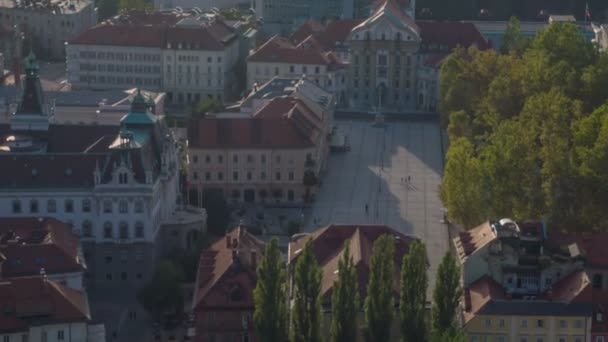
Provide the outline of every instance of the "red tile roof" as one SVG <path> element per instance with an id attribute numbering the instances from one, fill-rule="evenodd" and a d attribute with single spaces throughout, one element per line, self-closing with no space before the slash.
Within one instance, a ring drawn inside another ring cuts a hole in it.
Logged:
<path id="1" fill-rule="evenodd" d="M 460 258 L 462 259 L 472 254 L 497 238 L 497 236 L 492 229 L 490 222 L 487 221 L 479 226 L 464 232 L 460 232 L 458 237 L 455 240 L 456 247 Z"/>
<path id="2" fill-rule="evenodd" d="M 296 64 L 329 65 L 331 62 L 320 49 L 315 47 L 295 46 L 286 38 L 278 36 L 273 36 L 249 56 L 247 60 L 253 62 L 278 62 Z"/>
<path id="3" fill-rule="evenodd" d="M 256 265 L 263 255 L 265 243 L 246 231 L 245 226 L 239 226 L 227 233 L 225 237 L 217 241 L 200 256 L 192 306 L 193 310 L 204 308 L 233 307 L 253 307 L 253 291 L 255 287 L 256 273 Z M 237 302 L 229 300 L 233 290 L 239 290 L 242 299 Z M 252 261 L 254 250 L 256 259 Z"/>
<path id="4" fill-rule="evenodd" d="M 176 24 L 181 18 L 175 13 L 160 12 L 158 11 L 153 12 L 149 12 L 137 10 L 133 10 L 125 14 L 117 16 L 107 21 L 116 24 L 149 25 L 167 25 L 172 26 Z"/>
<path id="5" fill-rule="evenodd" d="M 404 235 L 385 225 L 347 225 L 333 224 L 320 229 L 309 235 L 289 243 L 289 263 L 294 263 L 309 238 L 313 238 L 313 252 L 323 272 L 321 293 L 326 299 L 330 298 L 333 286 L 337 276 L 336 271 L 343 252 L 344 242 L 350 238 L 350 251 L 358 277 L 361 298 L 365 298 L 369 276 L 369 267 L 372 251 L 373 242 L 382 235 L 391 234 L 397 237 L 394 263 L 395 267 L 394 290 L 398 294 L 400 280 L 399 276 L 403 255 L 409 251 L 409 246 L 416 238 Z"/>
<path id="6" fill-rule="evenodd" d="M 608 254 L 606 251 L 606 246 L 608 246 L 608 233 L 585 232 L 583 233 L 570 233 L 552 232 L 547 236 L 546 246 L 555 249 L 560 249 L 572 244 L 577 244 L 582 251 L 585 257 L 587 266 L 604 268 L 608 267 Z"/>
<path id="7" fill-rule="evenodd" d="M 279 97 L 273 99 L 263 107 L 250 118 L 220 118 L 206 117 L 191 122 L 189 129 L 189 140 L 192 148 L 300 148 L 314 146 L 318 139 L 321 129 L 321 125 L 316 114 L 305 105 L 301 100 L 285 97 Z"/>
<path id="8" fill-rule="evenodd" d="M 564 277 L 552 285 L 550 290 L 546 291 L 541 298 L 554 301 L 558 301 L 566 303 L 571 303 L 592 302 L 592 290 L 590 285 L 590 281 L 586 272 L 582 270 L 578 271 L 575 271 Z"/>
<path id="9" fill-rule="evenodd" d="M 212 23 L 198 26 L 188 26 L 188 27 L 160 25 L 143 25 L 102 23 L 85 31 L 68 43 L 78 45 L 100 45 L 123 46 L 145 47 L 156 48 L 166 48 L 170 42 L 173 49 L 177 49 L 180 43 L 183 49 L 221 50 L 235 39 L 236 35 L 233 30 L 221 21 L 216 21 Z"/>
<path id="10" fill-rule="evenodd" d="M 90 318 L 89 305 L 85 294 L 49 280 L 44 280 L 39 276 L 34 277 L 0 280 L 0 325 L 0 329 L 3 333 L 25 331 L 29 328 L 32 319 L 49 324 L 72 322 L 87 322 Z"/>
<path id="11" fill-rule="evenodd" d="M 488 275 L 485 275 L 473 283 L 463 292 L 464 298 L 465 309 L 463 313 L 465 321 L 468 321 L 473 318 L 476 313 L 488 303 L 492 300 L 505 300 L 507 297 L 503 287 Z"/>
<path id="12" fill-rule="evenodd" d="M 80 260 L 79 253 L 80 243 L 78 238 L 73 234 L 70 227 L 64 223 L 52 218 L 0 218 L 0 251 L 7 259 L 3 266 L 2 277 L 14 277 L 38 275 L 43 267 L 47 274 L 56 274 L 72 272 L 81 272 L 85 269 L 84 260 Z M 46 203 L 38 203 L 40 207 Z"/>
<path id="13" fill-rule="evenodd" d="M 289 38 L 293 44 L 298 44 L 305 39 L 311 35 L 316 33 L 323 32 L 325 29 L 324 25 L 312 18 L 311 18 L 299 27 Z"/>
<path id="14" fill-rule="evenodd" d="M 420 53 L 428 53 L 432 52 L 439 53 L 449 53 L 458 46 L 467 47 L 474 45 L 483 50 L 491 47 L 487 40 L 474 24 L 470 23 L 458 22 L 419 21 L 418 21 L 416 23 L 420 29 L 421 40 Z"/>
<path id="15" fill-rule="evenodd" d="M 352 29 L 361 23 L 363 19 L 342 19 L 329 22 L 326 26 L 322 26 L 318 21 L 315 25 L 320 25 L 311 30 L 309 22 L 304 23 L 295 33 L 290 36 L 290 40 L 293 44 L 297 45 L 312 36 L 320 45 L 324 51 L 331 51 L 335 49 L 337 43 L 342 43 L 346 41 Z"/>

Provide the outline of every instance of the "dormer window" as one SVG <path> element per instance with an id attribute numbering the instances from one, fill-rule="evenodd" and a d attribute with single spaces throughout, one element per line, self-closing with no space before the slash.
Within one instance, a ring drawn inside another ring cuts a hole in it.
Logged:
<path id="1" fill-rule="evenodd" d="M 127 184 L 128 182 L 128 174 L 124 172 L 119 174 L 119 184 Z"/>

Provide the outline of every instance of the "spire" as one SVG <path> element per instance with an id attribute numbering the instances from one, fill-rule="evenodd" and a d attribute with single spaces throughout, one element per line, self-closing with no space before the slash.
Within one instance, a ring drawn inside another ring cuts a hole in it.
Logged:
<path id="1" fill-rule="evenodd" d="M 25 59 L 25 78 L 21 91 L 21 95 L 15 115 L 11 119 L 11 128 L 14 130 L 43 131 L 47 131 L 53 114 L 53 110 L 47 106 L 45 100 L 38 73 L 39 67 L 37 60 L 32 51 Z"/>
<path id="2" fill-rule="evenodd" d="M 148 104 L 145 98 L 141 93 L 141 89 L 139 87 L 136 94 L 133 99 L 131 106 L 131 112 L 134 113 L 143 113 L 147 112 L 147 108 Z"/>
<path id="3" fill-rule="evenodd" d="M 138 88 L 136 93 L 132 100 L 130 113 L 124 116 L 121 120 L 121 125 L 129 125 L 154 124 L 158 119 L 149 111 L 150 104 L 146 97 L 142 94 L 140 89 Z"/>
<path id="4" fill-rule="evenodd" d="M 26 76 L 28 78 L 36 78 L 37 80 L 38 76 L 39 66 L 36 58 L 33 52 L 31 50 L 30 52 L 26 58 L 25 64 Z"/>

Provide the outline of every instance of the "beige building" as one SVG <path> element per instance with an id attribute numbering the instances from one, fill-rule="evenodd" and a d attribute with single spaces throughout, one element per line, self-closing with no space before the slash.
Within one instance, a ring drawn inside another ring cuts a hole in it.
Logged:
<path id="1" fill-rule="evenodd" d="M 0 23 L 8 27 L 18 26 L 23 33 L 26 40 L 31 43 L 37 55 L 43 59 L 59 60 L 65 58 L 65 43 L 97 23 L 97 12 L 94 2 L 89 0 L 73 1 L 63 1 L 53 0 L 49 1 L 35 0 L 28 1 L 6 0 L 0 0 Z"/>
<path id="2" fill-rule="evenodd" d="M 215 17 L 199 16 L 184 17 L 172 14 L 163 14 L 163 19 L 153 20 L 160 15 L 152 14 L 144 20 L 131 22 L 127 24 L 110 22 L 102 23 L 90 29 L 70 42 L 67 48 L 67 64 L 68 80 L 76 89 L 121 89 L 140 86 L 153 90 L 161 90 L 167 93 L 167 102 L 179 104 L 195 104 L 207 98 L 213 98 L 220 102 L 238 95 L 238 88 L 235 71 L 239 58 L 239 37 L 234 29 Z"/>
<path id="3" fill-rule="evenodd" d="M 334 103 L 332 95 L 306 80 L 286 80 L 274 79 L 253 92 L 242 102 L 238 112 L 210 114 L 190 123 L 188 138 L 189 149 L 188 154 L 189 163 L 188 176 L 191 201 L 200 201 L 206 191 L 218 191 L 225 197 L 237 202 L 277 202 L 298 203 L 313 196 L 316 181 L 324 168 L 329 149 L 327 136 L 329 132 L 333 114 Z"/>

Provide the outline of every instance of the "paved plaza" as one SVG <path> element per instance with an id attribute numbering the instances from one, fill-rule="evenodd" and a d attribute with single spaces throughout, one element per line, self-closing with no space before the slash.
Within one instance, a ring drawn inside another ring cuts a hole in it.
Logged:
<path id="1" fill-rule="evenodd" d="M 305 230 L 310 231 L 330 223 L 375 224 L 385 224 L 406 234 L 414 235 L 426 242 L 431 265 L 429 283 L 434 285 L 434 273 L 441 258 L 449 246 L 447 226 L 441 222 L 443 216 L 442 207 L 438 194 L 438 189 L 443 171 L 443 164 L 439 125 L 435 122 L 387 122 L 384 128 L 373 128 L 371 122 L 346 120 L 337 120 L 337 125 L 340 132 L 347 135 L 350 141 L 351 151 L 331 154 L 327 173 L 322 178 L 322 183 L 311 211 L 306 215 Z"/>

